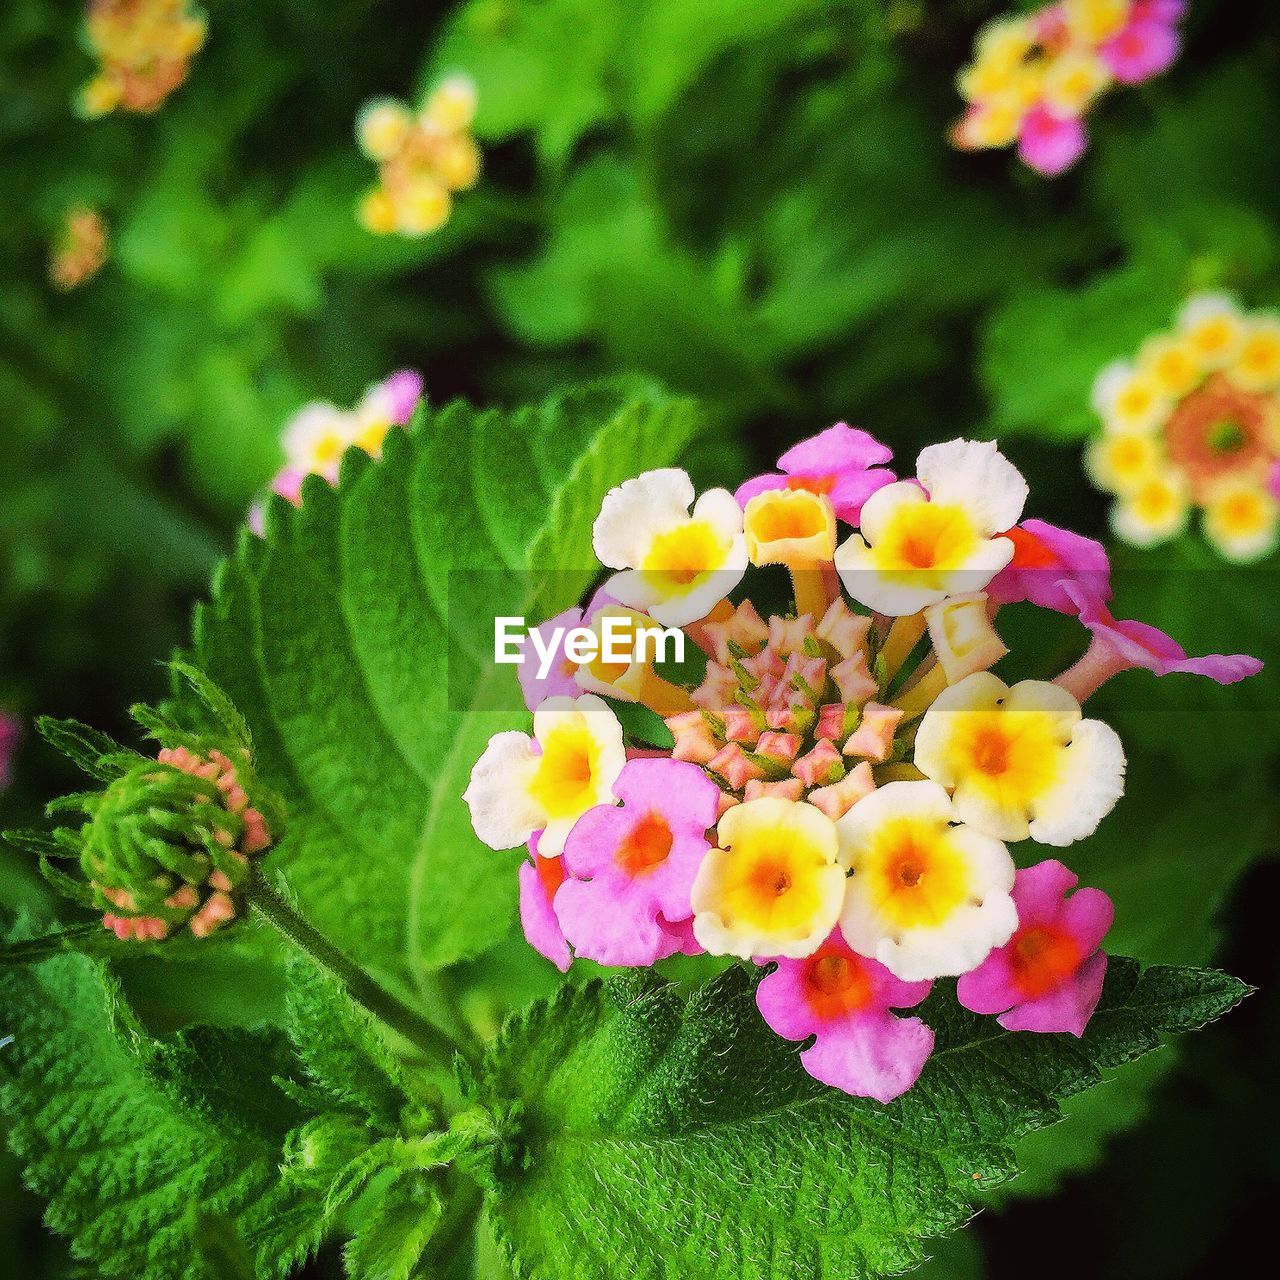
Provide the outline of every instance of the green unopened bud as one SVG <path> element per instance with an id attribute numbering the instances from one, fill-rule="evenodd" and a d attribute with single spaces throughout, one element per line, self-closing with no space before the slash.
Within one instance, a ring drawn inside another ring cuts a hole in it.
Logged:
<path id="1" fill-rule="evenodd" d="M 106 926 L 122 939 L 157 941 L 184 927 L 203 938 L 242 914 L 251 860 L 265 852 L 279 835 L 278 804 L 259 793 L 247 749 L 197 751 L 181 745 L 160 750 L 156 762 L 140 761 L 109 783 L 105 790 L 80 802 L 90 819 L 80 830 L 80 864 Z"/>

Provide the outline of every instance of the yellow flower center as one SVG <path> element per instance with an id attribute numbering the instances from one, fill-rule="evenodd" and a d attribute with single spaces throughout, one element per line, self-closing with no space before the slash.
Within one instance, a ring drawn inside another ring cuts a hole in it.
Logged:
<path id="1" fill-rule="evenodd" d="M 1116 402 L 1117 412 L 1123 417 L 1140 417 L 1150 410 L 1154 401 L 1154 393 L 1150 387 L 1141 383 L 1131 383 L 1119 395 Z"/>
<path id="2" fill-rule="evenodd" d="M 948 827 L 908 817 L 892 820 L 874 837 L 860 864 L 856 876 L 865 878 L 868 893 L 878 914 L 894 929 L 934 927 L 942 923 L 972 896 L 966 859 L 956 850 Z"/>
<path id="3" fill-rule="evenodd" d="M 996 710 L 952 712 L 948 763 L 953 776 L 977 787 L 1000 803 L 1020 809 L 1057 783 L 1062 756 L 1060 732 L 1056 717 L 1037 711 Z"/>
<path id="4" fill-rule="evenodd" d="M 820 906 L 820 898 L 815 884 L 802 854 L 780 847 L 758 849 L 749 854 L 735 856 L 726 879 L 722 900 L 722 914 L 726 921 L 740 922 L 763 933 L 774 934 L 801 931 Z"/>
<path id="5" fill-rule="evenodd" d="M 1245 369 L 1257 375 L 1267 375 L 1280 368 L 1280 339 L 1271 335 L 1256 335 L 1248 340 L 1241 354 L 1241 362 Z"/>
<path id="6" fill-rule="evenodd" d="M 683 593 L 695 586 L 704 575 L 722 566 L 730 548 L 723 538 L 708 521 L 690 520 L 655 536 L 640 567 L 647 577 L 667 593 Z"/>
<path id="7" fill-rule="evenodd" d="M 324 468 L 340 458 L 345 448 L 345 442 L 340 435 L 334 433 L 320 437 L 316 442 L 313 449 L 313 458 L 317 467 Z"/>
<path id="8" fill-rule="evenodd" d="M 593 783 L 598 755 L 598 748 L 586 726 L 580 723 L 571 723 L 556 728 L 543 745 L 543 750 L 530 787 L 532 797 L 552 819 L 568 817 L 589 808 L 593 798 Z"/>
<path id="9" fill-rule="evenodd" d="M 1172 487 L 1159 481 L 1144 486 L 1134 499 L 1134 510 L 1140 519 L 1151 522 L 1161 521 L 1171 516 L 1178 510 L 1179 504 L 1177 495 Z"/>
<path id="10" fill-rule="evenodd" d="M 1243 492 L 1232 495 L 1224 500 L 1215 511 L 1216 521 L 1224 533 L 1230 536 L 1240 536 L 1252 534 L 1261 530 L 1267 524 L 1267 512 L 1265 503 L 1259 494 Z"/>
<path id="11" fill-rule="evenodd" d="M 1210 355 L 1218 354 L 1230 345 L 1234 335 L 1234 326 L 1227 317 L 1216 317 L 1205 321 L 1193 332 L 1192 341 L 1199 350 Z"/>
<path id="12" fill-rule="evenodd" d="M 376 422 L 364 429 L 359 435 L 356 440 L 357 445 L 366 452 L 375 456 L 380 454 L 391 425 L 386 422 Z"/>
<path id="13" fill-rule="evenodd" d="M 882 572 L 910 577 L 913 582 L 920 582 L 918 576 L 923 570 L 940 572 L 960 567 L 979 544 L 978 530 L 968 513 L 960 506 L 928 502 L 907 504 L 897 511 L 874 548 L 875 557 Z"/>

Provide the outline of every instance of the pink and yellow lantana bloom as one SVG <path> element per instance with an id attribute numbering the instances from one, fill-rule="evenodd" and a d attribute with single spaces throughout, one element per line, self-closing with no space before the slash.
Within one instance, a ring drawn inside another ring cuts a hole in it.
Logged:
<path id="1" fill-rule="evenodd" d="M 1089 145 L 1084 118 L 1099 98 L 1113 87 L 1137 85 L 1165 72 L 1177 58 L 1181 42 L 1178 26 L 1186 11 L 1186 0 L 1057 0 L 1028 14 L 1000 18 L 988 24 L 977 36 L 973 61 L 958 74 L 957 87 L 968 106 L 951 133 L 953 144 L 964 150 L 984 150 L 1016 145 L 1020 161 L 1047 177 L 1058 176 L 1073 166 Z"/>
<path id="2" fill-rule="evenodd" d="M 648 624 L 680 629 L 702 659 L 659 668 L 652 655 L 575 661 L 556 649 L 539 677 L 521 676 L 534 733 L 499 732 L 476 763 L 465 797 L 478 838 L 495 849 L 529 847 L 519 870 L 521 921 L 530 944 L 563 971 L 578 961 L 641 968 L 697 952 L 755 965 L 759 1016 L 796 1049 L 798 1064 L 825 1085 L 886 1103 L 915 1085 L 933 1049 L 932 1011 L 952 994 L 933 983 L 957 978 L 960 1004 L 1013 1030 L 1083 1034 L 1101 993 L 1111 902 L 1097 889 L 1073 889 L 1076 878 L 1055 860 L 1017 870 L 1022 842 L 1065 847 L 1090 835 L 1123 797 L 1125 754 L 1117 734 L 1082 706 L 1104 682 L 1129 669 L 1199 674 L 1224 683 L 1250 676 L 1261 664 L 1240 654 L 1191 658 L 1163 631 L 1112 617 L 1110 567 L 1099 543 L 1024 515 L 1028 485 L 995 444 L 958 440 L 925 448 L 909 482 L 888 474 L 889 450 L 843 422 L 785 453 L 775 473 L 698 497 L 686 473 L 671 467 L 629 479 L 605 495 L 593 529 L 596 554 L 611 571 L 589 603 L 552 620 L 600 633 L 611 623 L 633 637 Z M 1066 670 L 1009 684 L 993 671 L 1009 652 L 996 627 L 1002 606 L 1020 602 L 1078 619 L 1081 654 Z M 752 567 L 781 566 L 791 579 L 790 606 L 763 615 L 750 600 Z M 554 630 L 541 629 L 536 647 L 546 655 Z"/>

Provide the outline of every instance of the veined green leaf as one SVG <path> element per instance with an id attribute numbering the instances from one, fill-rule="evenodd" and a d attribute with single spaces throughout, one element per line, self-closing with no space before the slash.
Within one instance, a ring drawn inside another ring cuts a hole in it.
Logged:
<path id="1" fill-rule="evenodd" d="M 478 411 L 459 403 L 429 412 L 410 431 L 391 433 L 380 463 L 354 451 L 347 457 L 338 489 L 312 479 L 300 510 L 273 503 L 266 540 L 246 536 L 217 579 L 213 600 L 197 617 L 200 660 L 245 716 L 254 734 L 260 775 L 287 799 L 290 829 L 280 852 L 305 913 L 361 963 L 392 973 L 404 969 L 406 953 L 424 970 L 480 953 L 503 937 L 514 916 L 517 853 L 495 854 L 475 840 L 461 796 L 470 770 L 492 732 L 511 727 L 520 703 L 512 669 L 492 667 L 492 618 L 498 613 L 544 618 L 575 602 L 595 573 L 590 527 L 605 491 L 628 476 L 673 461 L 695 432 L 691 403 L 668 399 L 641 384 L 588 386 L 518 412 Z"/>
<path id="2" fill-rule="evenodd" d="M 959 1008 L 950 991 L 938 991 L 919 1011 L 938 1034 L 938 1047 L 916 1087 L 890 1106 L 848 1097 L 812 1081 L 799 1066 L 797 1047 L 772 1036 L 754 1007 L 752 978 L 738 968 L 682 998 L 675 987 L 642 980 L 566 990 L 511 1023 L 490 1055 L 483 1085 L 496 1100 L 519 1100 L 524 1111 L 510 1142 L 494 1152 L 490 1210 L 516 1276 L 549 1280 L 627 1275 L 642 1280 L 729 1280 L 786 1275 L 801 1280 L 857 1280 L 900 1271 L 921 1259 L 926 1241 L 962 1225 L 985 1189 L 1016 1176 L 1013 1144 L 1023 1135 L 1060 1119 L 1058 1101 L 1098 1083 L 1101 1073 L 1155 1049 L 1163 1034 L 1189 1030 L 1227 1011 L 1249 991 L 1242 982 L 1215 971 L 1165 967 L 1140 971 L 1133 961 L 1113 959 L 1101 1004 L 1084 1038 L 1010 1033 Z"/>
<path id="3" fill-rule="evenodd" d="M 151 1039 L 125 1004 L 116 983 L 87 957 L 68 954 L 27 971 L 0 973 L 0 1011 L 13 1042 L 0 1053 L 0 1108 L 11 1125 L 9 1143 L 25 1167 L 27 1183 L 47 1202 L 46 1223 L 69 1237 L 76 1256 L 92 1260 L 103 1276 L 136 1280 L 205 1280 L 207 1273 L 196 1247 L 197 1211 L 233 1220 L 243 1238 L 275 1263 L 264 1274 L 279 1274 L 311 1248 L 315 1208 L 278 1198 L 269 1218 L 261 1208 L 277 1185 L 284 1130 L 293 1110 L 270 1082 L 259 1035 L 203 1029 L 168 1042 Z"/>

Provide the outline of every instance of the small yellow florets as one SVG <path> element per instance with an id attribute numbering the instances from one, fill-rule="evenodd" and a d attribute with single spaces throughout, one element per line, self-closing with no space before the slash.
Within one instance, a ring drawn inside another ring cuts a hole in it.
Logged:
<path id="1" fill-rule="evenodd" d="M 358 221 L 372 233 L 382 235 L 396 233 L 413 238 L 441 229 L 451 215 L 454 193 L 474 187 L 479 178 L 482 157 L 470 131 L 476 108 L 475 85 L 465 76 L 451 76 L 440 83 L 417 112 L 392 99 L 375 99 L 364 106 L 357 120 L 357 137 L 362 152 L 379 165 L 379 183 L 364 196 L 357 210 Z"/>

